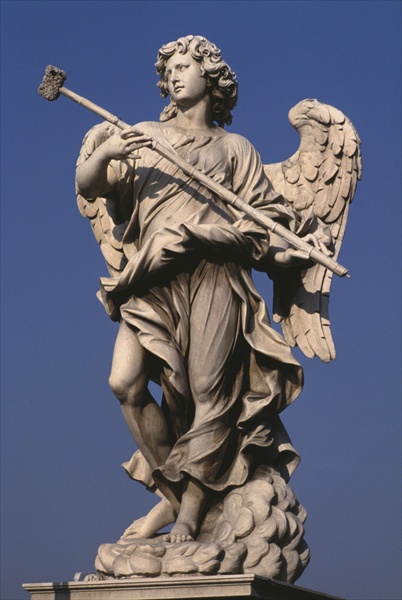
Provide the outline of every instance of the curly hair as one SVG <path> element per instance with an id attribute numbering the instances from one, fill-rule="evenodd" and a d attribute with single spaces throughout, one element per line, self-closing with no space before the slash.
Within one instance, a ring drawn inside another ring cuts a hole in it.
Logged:
<path id="1" fill-rule="evenodd" d="M 167 61 L 177 52 L 184 54 L 189 52 L 194 59 L 201 63 L 201 74 L 207 78 L 210 91 L 213 121 L 217 122 L 219 126 L 230 125 L 232 121 L 231 110 L 236 106 L 238 95 L 238 85 L 235 74 L 226 62 L 222 59 L 220 50 L 204 37 L 190 35 L 164 45 L 158 52 L 158 59 L 155 65 L 157 74 L 160 75 L 160 80 L 157 84 L 161 91 L 161 95 L 164 99 L 169 96 L 165 71 Z M 172 102 L 163 110 L 160 116 L 160 121 L 166 121 L 177 115 L 177 106 Z"/>

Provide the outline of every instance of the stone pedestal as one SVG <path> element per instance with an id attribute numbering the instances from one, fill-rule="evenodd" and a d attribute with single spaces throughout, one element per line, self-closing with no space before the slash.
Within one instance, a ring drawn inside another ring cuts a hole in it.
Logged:
<path id="1" fill-rule="evenodd" d="M 178 599 L 187 600 L 203 599 L 214 600 L 229 598 L 235 600 L 303 600 L 335 599 L 336 597 L 316 592 L 292 585 L 252 575 L 215 575 L 217 576 L 141 578 L 97 581 L 77 581 L 71 582 L 26 584 L 22 585 L 31 595 L 31 600 L 174 600 Z"/>

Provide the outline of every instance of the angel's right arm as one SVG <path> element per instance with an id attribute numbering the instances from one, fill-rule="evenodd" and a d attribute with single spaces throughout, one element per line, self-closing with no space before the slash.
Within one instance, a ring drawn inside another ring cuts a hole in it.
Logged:
<path id="1" fill-rule="evenodd" d="M 87 198 L 94 198 L 108 195 L 117 185 L 117 177 L 110 163 L 111 158 L 104 151 L 105 142 L 95 150 L 91 156 L 77 168 L 76 177 L 78 192 L 83 196 Z"/>
<path id="2" fill-rule="evenodd" d="M 77 167 L 76 180 L 79 194 L 87 198 L 93 198 L 108 195 L 117 186 L 118 180 L 115 172 L 110 163 L 111 160 L 123 160 L 129 158 L 139 158 L 133 153 L 142 147 L 151 145 L 152 141 L 149 137 L 141 134 L 131 129 L 127 129 L 111 136 L 96 148 L 89 158 Z"/>

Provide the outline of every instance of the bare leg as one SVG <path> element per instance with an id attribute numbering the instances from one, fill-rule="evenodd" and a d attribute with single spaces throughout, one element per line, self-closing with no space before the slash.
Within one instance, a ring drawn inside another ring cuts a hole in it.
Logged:
<path id="1" fill-rule="evenodd" d="M 167 425 L 162 411 L 151 395 L 148 389 L 149 375 L 149 356 L 140 344 L 134 331 L 123 321 L 120 326 L 115 346 L 109 383 L 112 390 L 120 402 L 123 415 L 131 433 L 135 441 L 152 470 L 165 462 L 171 450 Z M 124 533 L 123 537 L 133 536 L 140 537 L 148 537 L 153 535 L 161 528 L 173 522 L 175 517 L 173 508 L 169 501 L 159 493 L 162 500 L 144 517 L 135 521 Z"/>
<path id="2" fill-rule="evenodd" d="M 123 533 L 122 538 L 134 537 L 141 538 L 149 538 L 155 535 L 157 531 L 170 524 L 175 521 L 175 514 L 172 506 L 168 500 L 158 491 L 155 493 L 162 498 L 159 503 L 153 507 L 149 513 L 143 517 L 134 521 Z"/>
<path id="3" fill-rule="evenodd" d="M 152 397 L 148 389 L 149 375 L 149 358 L 146 352 L 140 344 L 134 331 L 123 321 L 120 326 L 115 346 L 111 373 L 109 381 L 112 390 L 120 402 L 123 415 L 134 439 L 152 469 L 164 463 L 171 450 L 166 422 L 162 410 Z"/>
<path id="4" fill-rule="evenodd" d="M 206 498 L 206 493 L 203 487 L 195 480 L 189 479 L 182 497 L 180 510 L 175 524 L 170 533 L 163 536 L 163 540 L 174 543 L 194 540 L 200 525 L 200 519 Z"/>

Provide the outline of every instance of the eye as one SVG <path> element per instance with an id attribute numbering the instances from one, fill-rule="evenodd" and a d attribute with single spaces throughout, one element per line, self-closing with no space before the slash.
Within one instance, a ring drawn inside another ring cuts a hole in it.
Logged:
<path id="1" fill-rule="evenodd" d="M 185 65 L 180 65 L 179 67 L 179 71 L 182 72 L 188 67 Z"/>

